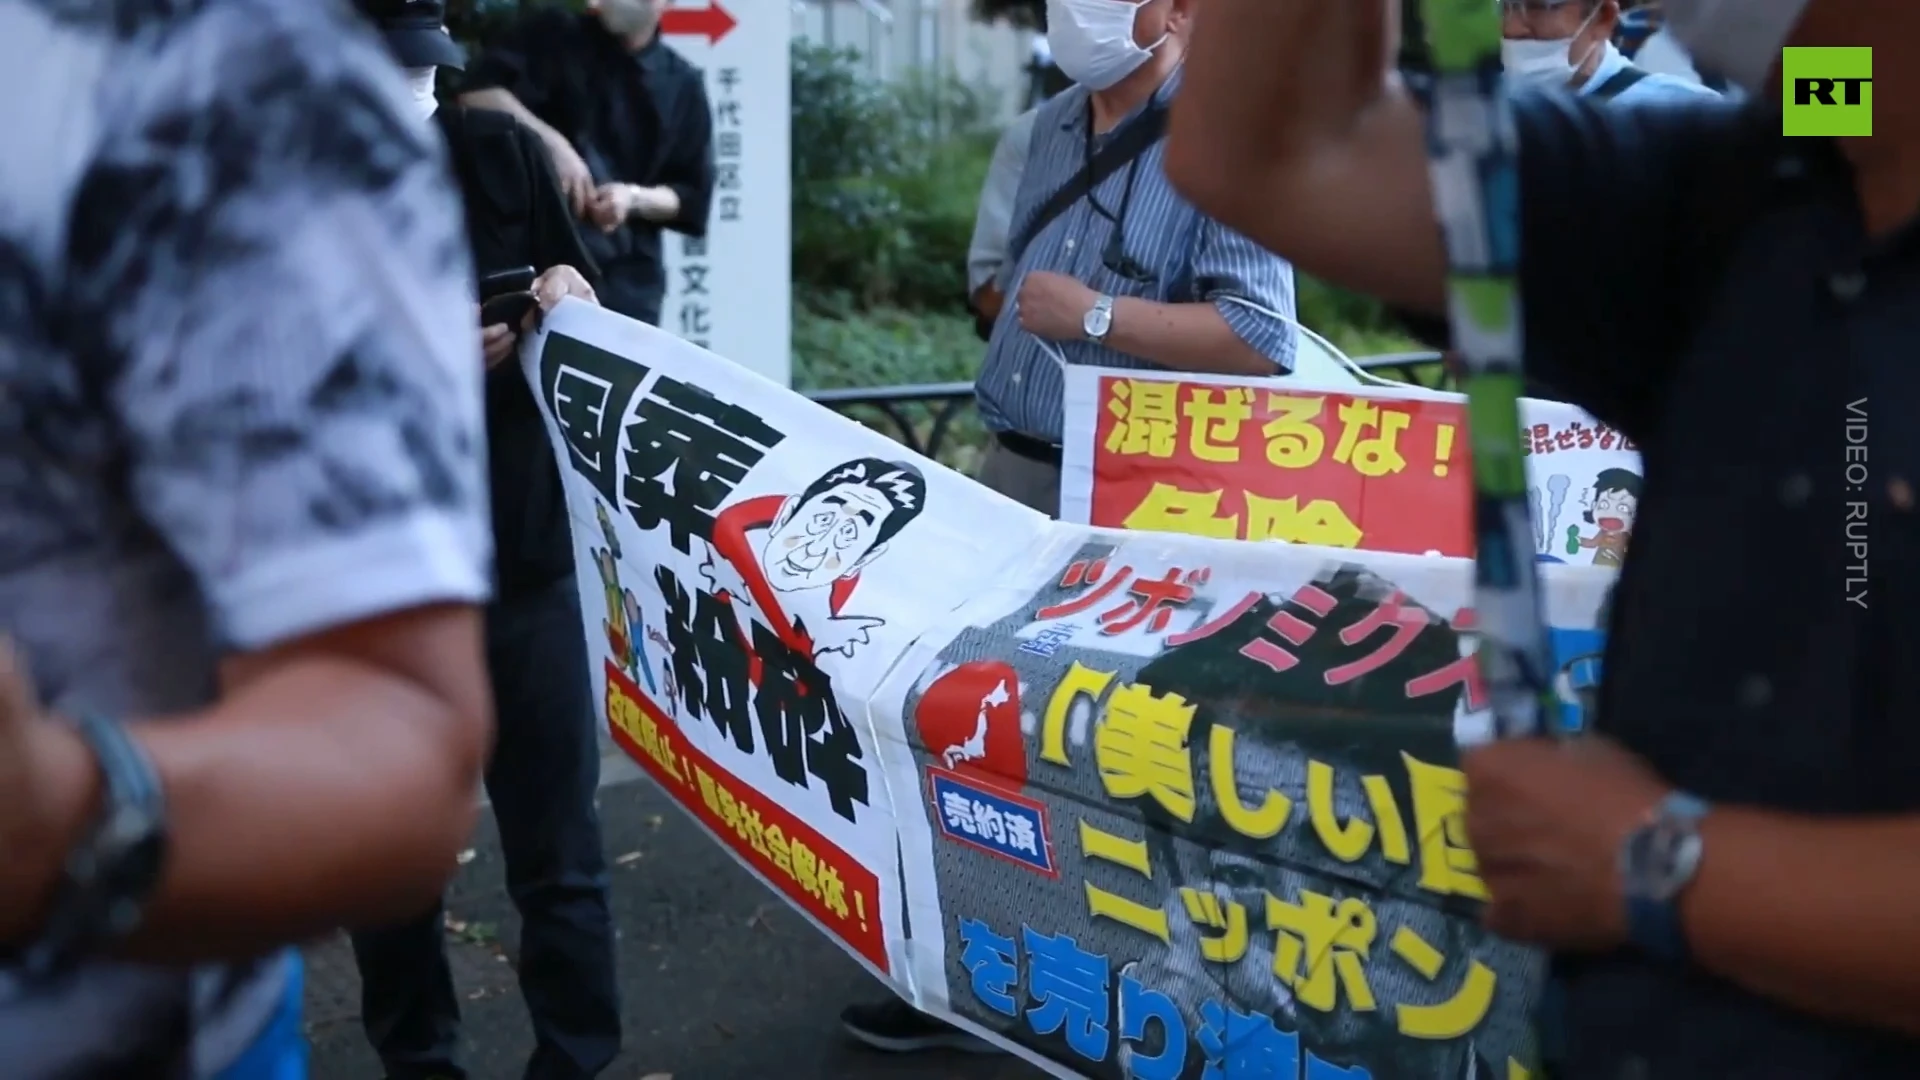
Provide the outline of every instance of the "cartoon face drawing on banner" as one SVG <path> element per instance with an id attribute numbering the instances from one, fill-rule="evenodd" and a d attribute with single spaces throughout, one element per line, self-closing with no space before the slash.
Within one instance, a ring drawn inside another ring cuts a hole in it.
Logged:
<path id="1" fill-rule="evenodd" d="M 927 688 L 914 709 L 914 719 L 927 752 L 944 768 L 1019 792 L 1025 787 L 1027 766 L 1025 742 L 1021 728 L 1020 678 L 1010 665 L 997 661 L 974 661 L 941 675 Z"/>
<path id="2" fill-rule="evenodd" d="M 846 610 L 863 570 L 886 551 L 888 543 L 924 511 L 928 483 L 916 465 L 863 457 L 835 466 L 797 495 L 751 497 L 724 508 L 715 519 L 711 554 L 700 570 L 712 594 L 752 611 L 791 646 L 812 658 L 833 652 L 849 656 L 885 621 Z"/>
<path id="3" fill-rule="evenodd" d="M 1597 528 L 1591 536 L 1581 537 L 1578 526 L 1569 526 L 1567 554 L 1572 555 L 1583 549 L 1593 549 L 1593 566 L 1622 567 L 1636 517 L 1642 481 L 1640 476 L 1625 468 L 1603 469 L 1597 476 L 1593 487 L 1583 494 L 1584 520 Z"/>
<path id="4" fill-rule="evenodd" d="M 603 626 L 611 658 L 615 664 L 631 678 L 645 683 L 649 692 L 657 692 L 640 636 L 644 631 L 644 622 L 637 600 L 622 584 L 619 574 L 619 561 L 622 551 L 618 535 L 604 503 L 596 503 L 596 514 L 606 547 L 593 549 L 592 553 L 601 581 L 606 610 Z"/>

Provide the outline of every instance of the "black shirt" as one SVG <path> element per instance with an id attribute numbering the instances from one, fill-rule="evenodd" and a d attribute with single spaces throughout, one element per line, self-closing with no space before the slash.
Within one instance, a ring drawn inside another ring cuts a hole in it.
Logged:
<path id="1" fill-rule="evenodd" d="M 580 241 L 544 148 L 536 135 L 506 113 L 443 106 L 434 118 L 445 139 L 464 202 L 468 237 L 479 275 L 530 265 L 540 272 L 557 265 L 571 265 L 597 288 L 599 273 Z M 563 488 L 541 414 L 518 364 L 510 360 L 489 371 L 486 381 L 486 416 L 496 571 L 499 588 L 505 593 L 547 584 L 572 572 L 572 551 Z"/>
<path id="2" fill-rule="evenodd" d="M 664 226 L 698 238 L 706 234 L 715 176 L 711 112 L 701 71 L 658 39 L 633 54 L 592 15 L 549 8 L 532 13 L 505 32 L 469 70 L 464 89 L 503 88 L 574 145 L 597 181 L 671 187 L 680 200 L 680 212 Z M 624 314 L 656 323 L 666 284 L 660 225 L 635 220 L 609 235 L 586 221 L 577 224 L 583 238 L 608 280 L 601 299 Z"/>
<path id="3" fill-rule="evenodd" d="M 1828 140 L 1780 137 L 1779 113 L 1710 102 L 1621 109 L 1559 94 L 1519 100 L 1525 344 L 1528 372 L 1640 444 L 1646 475 L 1639 520 L 1615 595 L 1598 727 L 1647 758 L 1665 779 L 1710 800 L 1805 814 L 1876 814 L 1920 812 L 1920 476 L 1920 365 L 1920 227 L 1877 242 L 1865 234 L 1847 165 Z M 1706 1080 L 1784 1077 L 1806 1080 L 1920 1077 L 1920 1042 L 1799 1014 L 1710 975 L 1625 955 L 1560 961 L 1569 1062 L 1560 1080 Z M 1850 455 L 1849 421 L 1865 442 Z"/>

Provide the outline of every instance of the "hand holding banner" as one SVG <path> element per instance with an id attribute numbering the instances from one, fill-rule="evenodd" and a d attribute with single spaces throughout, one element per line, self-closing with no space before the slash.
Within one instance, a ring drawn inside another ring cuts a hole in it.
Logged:
<path id="1" fill-rule="evenodd" d="M 669 335 L 583 304 L 557 307 L 523 360 L 562 463 L 601 717 L 621 747 L 748 869 L 903 995 L 1062 1076 L 1188 1080 L 1204 1075 L 1522 1077 L 1535 1061 L 1527 1020 L 1544 966 L 1538 954 L 1490 936 L 1477 923 L 1484 890 L 1462 832 L 1455 742 L 1484 736 L 1489 715 L 1473 655 L 1471 569 L 1466 561 L 1109 530 L 1052 522 L 789 392 Z M 1549 611 L 1566 644 L 1568 707 L 1576 709 L 1609 572 L 1557 566 L 1546 579 Z"/>

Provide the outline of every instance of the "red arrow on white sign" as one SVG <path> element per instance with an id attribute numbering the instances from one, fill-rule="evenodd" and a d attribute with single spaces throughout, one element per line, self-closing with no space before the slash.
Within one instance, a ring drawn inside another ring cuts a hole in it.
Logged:
<path id="1" fill-rule="evenodd" d="M 706 8 L 669 8 L 661 14 L 660 30 L 664 35 L 706 36 L 711 44 L 716 44 L 738 25 L 736 19 L 722 7 L 716 0 L 712 0 Z"/>

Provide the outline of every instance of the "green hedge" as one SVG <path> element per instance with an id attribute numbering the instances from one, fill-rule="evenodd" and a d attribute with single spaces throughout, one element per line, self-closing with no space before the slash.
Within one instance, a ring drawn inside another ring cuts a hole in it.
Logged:
<path id="1" fill-rule="evenodd" d="M 792 184 L 794 285 L 808 299 L 839 297 L 858 307 L 892 306 L 926 310 L 958 310 L 964 305 L 964 268 L 976 203 L 996 138 L 997 103 L 956 80 L 922 77 L 883 83 L 865 75 L 854 52 L 796 43 L 792 57 Z"/>
<path id="2" fill-rule="evenodd" d="M 981 351 L 964 313 L 964 269 L 978 196 L 998 133 L 996 103 L 953 79 L 918 78 L 899 85 L 867 77 L 855 54 L 796 43 L 793 53 L 793 252 L 796 384 L 807 387 L 883 385 L 971 378 Z M 1373 301 L 1303 277 L 1298 281 L 1297 312 L 1304 323 L 1355 355 L 1415 348 Z"/>

